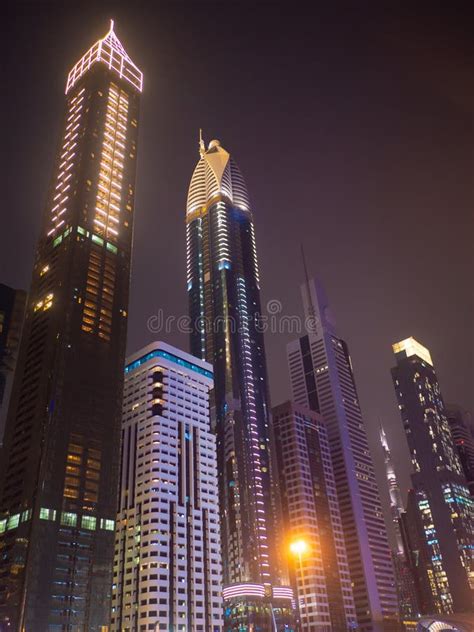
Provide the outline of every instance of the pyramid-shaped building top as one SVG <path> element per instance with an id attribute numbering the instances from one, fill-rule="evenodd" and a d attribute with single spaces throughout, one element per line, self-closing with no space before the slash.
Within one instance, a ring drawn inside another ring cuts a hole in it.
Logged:
<path id="1" fill-rule="evenodd" d="M 89 69 L 94 64 L 100 62 L 107 66 L 121 78 L 131 84 L 141 93 L 143 85 L 143 74 L 132 61 L 114 31 L 114 24 L 112 19 L 111 21 L 110 28 L 105 37 L 97 41 L 83 56 L 74 66 L 69 73 L 65 92 L 67 94 L 70 90 Z"/>

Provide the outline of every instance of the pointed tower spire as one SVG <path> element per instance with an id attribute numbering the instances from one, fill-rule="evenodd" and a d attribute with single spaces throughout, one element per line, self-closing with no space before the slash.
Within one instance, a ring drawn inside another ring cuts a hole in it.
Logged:
<path id="1" fill-rule="evenodd" d="M 202 128 L 200 128 L 199 131 L 199 151 L 201 158 L 204 156 L 205 150 L 205 145 L 202 134 Z"/>
<path id="2" fill-rule="evenodd" d="M 143 85 L 143 74 L 133 62 L 120 41 L 114 31 L 114 20 L 110 18 L 110 26 L 109 30 L 105 36 L 97 41 L 74 66 L 69 73 L 66 88 L 66 94 L 95 63 L 101 62 L 108 67 L 110 71 L 116 74 L 125 81 L 131 84 L 141 93 Z"/>

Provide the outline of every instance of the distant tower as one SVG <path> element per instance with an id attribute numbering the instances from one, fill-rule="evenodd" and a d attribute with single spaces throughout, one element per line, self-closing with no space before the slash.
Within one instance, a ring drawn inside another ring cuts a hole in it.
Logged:
<path id="1" fill-rule="evenodd" d="M 0 283 L 0 450 L 2 443 L 12 385 L 18 354 L 25 314 L 26 300 L 26 292 L 12 288 Z M 0 462 L 2 460 L 0 451 Z"/>
<path id="2" fill-rule="evenodd" d="M 186 222 L 187 242 L 187 282 L 190 316 L 192 320 L 191 352 L 213 364 L 215 380 L 215 428 L 217 443 L 223 553 L 224 596 L 228 603 L 226 609 L 229 619 L 225 629 L 241 629 L 241 625 L 263 625 L 266 631 L 272 624 L 271 604 L 272 586 L 279 586 L 283 578 L 277 543 L 278 510 L 279 504 L 272 457 L 274 448 L 269 401 L 264 341 L 259 319 L 261 311 L 259 278 L 253 218 L 246 186 L 237 164 L 217 140 L 211 141 L 206 149 L 201 139 L 199 149 L 200 157 L 191 179 L 187 202 Z M 262 621 L 252 619 L 254 609 L 261 614 Z"/>
<path id="3" fill-rule="evenodd" d="M 343 545 L 343 534 L 326 426 L 321 416 L 317 413 L 288 401 L 272 409 L 276 439 L 280 488 L 281 492 L 285 531 L 290 549 L 301 542 L 304 549 L 298 559 L 295 555 L 294 571 L 299 607 L 301 632 L 336 630 L 346 631 L 356 627 L 357 623 L 346 551 Z"/>
<path id="4" fill-rule="evenodd" d="M 67 79 L 63 125 L 35 259 L 23 335 L 5 435 L 5 453 L 0 482 L 0 540 L 2 572 L 0 576 L 0 620 L 7 629 L 34 632 L 73 630 L 101 631 L 109 623 L 120 439 L 122 387 L 126 338 L 135 189 L 139 103 L 143 77 L 126 52 L 111 27 L 106 36 L 95 43 L 70 71 Z"/>
<path id="5" fill-rule="evenodd" d="M 302 286 L 302 291 L 308 334 L 288 344 L 287 350 L 293 401 L 321 414 L 326 423 L 347 553 L 359 628 L 363 632 L 398 629 L 398 606 L 392 560 L 373 465 L 361 412 L 347 344 L 337 334 L 322 287 L 313 281 L 308 280 Z"/>
<path id="6" fill-rule="evenodd" d="M 471 549 L 474 538 L 472 503 L 458 456 L 455 449 L 438 381 L 429 351 L 412 337 L 392 345 L 396 360 L 392 373 L 395 390 L 411 456 L 413 471 L 411 476 L 413 485 L 412 502 L 419 515 L 417 521 L 423 532 L 426 563 L 420 569 L 428 578 L 423 582 L 429 593 L 423 599 L 430 611 L 439 613 L 472 612 L 472 596 L 469 585 L 469 568 L 472 563 Z M 420 541 L 419 528 L 415 539 Z"/>
<path id="7" fill-rule="evenodd" d="M 465 476 L 467 481 L 471 497 L 474 497 L 474 428 L 471 414 L 467 411 L 458 406 L 452 404 L 446 406 L 446 413 L 454 443 Z"/>
<path id="8" fill-rule="evenodd" d="M 397 550 L 398 553 L 403 553 L 403 545 L 399 522 L 400 516 L 404 509 L 400 491 L 386 435 L 382 426 L 380 426 L 380 439 L 384 456 L 384 462 L 389 492 L 391 513 L 396 538 Z"/>
<path id="9" fill-rule="evenodd" d="M 163 342 L 154 342 L 128 358 L 125 373 L 122 436 L 121 478 L 119 508 L 117 519 L 111 630 L 115 632 L 146 630 L 179 630 L 221 632 L 223 618 L 220 536 L 217 478 L 216 438 L 210 427 L 210 397 L 213 384 L 212 368 L 209 364 Z"/>
<path id="10" fill-rule="evenodd" d="M 402 533 L 402 517 L 404 510 L 400 489 L 398 483 L 386 434 L 382 426 L 380 426 L 380 439 L 384 456 L 384 461 L 389 492 L 391 512 L 396 540 L 396 547 L 393 553 L 394 568 L 398 594 L 400 618 L 406 629 L 412 629 L 419 614 L 419 608 L 413 569 L 409 563 L 405 552 Z"/>

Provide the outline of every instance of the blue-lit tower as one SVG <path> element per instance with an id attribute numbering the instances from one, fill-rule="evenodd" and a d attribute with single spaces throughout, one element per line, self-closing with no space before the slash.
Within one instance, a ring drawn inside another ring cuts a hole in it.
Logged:
<path id="1" fill-rule="evenodd" d="M 238 166 L 217 140 L 211 141 L 206 149 L 201 139 L 199 160 L 192 177 L 188 194 L 186 220 L 187 234 L 187 280 L 190 316 L 192 320 L 191 353 L 213 364 L 215 380 L 215 429 L 217 441 L 224 581 L 228 616 L 225 630 L 249 629 L 251 624 L 266 630 L 271 617 L 272 603 L 281 600 L 281 566 L 278 560 L 277 541 L 278 504 L 272 469 L 273 442 L 263 335 L 259 327 L 260 301 L 260 286 L 252 211 L 245 183 Z"/>

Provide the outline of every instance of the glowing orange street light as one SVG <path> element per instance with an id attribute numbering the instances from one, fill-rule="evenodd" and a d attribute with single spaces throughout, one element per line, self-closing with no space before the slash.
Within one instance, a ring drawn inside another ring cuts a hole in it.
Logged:
<path id="1" fill-rule="evenodd" d="M 305 554 L 309 549 L 308 544 L 305 540 L 301 539 L 300 539 L 293 541 L 290 545 L 290 550 L 291 552 L 299 557 Z"/>
<path id="2" fill-rule="evenodd" d="M 301 576 L 301 585 L 302 583 L 301 595 L 304 609 L 307 621 L 309 624 L 309 614 L 307 609 L 306 594 L 306 590 L 304 582 L 304 572 L 302 560 L 303 556 L 309 552 L 309 546 L 306 540 L 301 538 L 291 542 L 290 547 L 290 551 L 293 555 L 297 556 L 299 563 L 299 569 Z M 299 591 L 297 588 L 298 594 L 299 596 Z"/>

